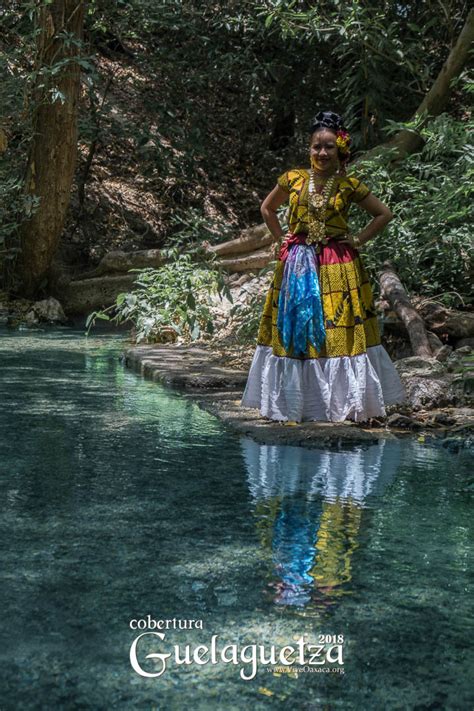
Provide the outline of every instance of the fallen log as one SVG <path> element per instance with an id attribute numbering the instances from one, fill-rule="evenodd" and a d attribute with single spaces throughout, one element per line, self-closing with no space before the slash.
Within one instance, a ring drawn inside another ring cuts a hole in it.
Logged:
<path id="1" fill-rule="evenodd" d="M 381 293 L 381 298 L 387 300 L 393 310 L 399 317 L 404 324 L 407 330 L 414 355 L 426 358 L 432 358 L 433 356 L 426 328 L 422 318 L 413 306 L 402 284 L 391 263 L 387 261 L 383 263 L 382 268 L 379 274 L 379 278 Z"/>
<path id="2" fill-rule="evenodd" d="M 218 264 L 220 267 L 232 272 L 244 272 L 244 271 L 260 269 L 266 266 L 273 257 L 270 250 L 257 250 L 251 253 L 227 259 L 219 259 Z"/>
<path id="3" fill-rule="evenodd" d="M 148 250 L 139 250 L 132 252 L 125 252 L 117 250 L 106 253 L 96 268 L 86 273 L 81 275 L 81 279 L 95 278 L 105 274 L 116 273 L 125 273 L 132 269 L 156 268 L 163 265 L 164 259 L 159 249 L 150 249 Z"/>
<path id="4" fill-rule="evenodd" d="M 466 311 L 466 312 L 449 309 L 439 304 L 429 301 L 425 301 L 418 307 L 418 311 L 421 315 L 428 328 L 435 333 L 441 335 L 445 334 L 454 339 L 469 338 L 474 336 L 474 313 Z"/>
<path id="5" fill-rule="evenodd" d="M 209 246 L 207 250 L 219 256 L 238 254 L 247 254 L 272 243 L 274 239 L 264 222 L 243 231 L 239 237 L 220 244 Z"/>

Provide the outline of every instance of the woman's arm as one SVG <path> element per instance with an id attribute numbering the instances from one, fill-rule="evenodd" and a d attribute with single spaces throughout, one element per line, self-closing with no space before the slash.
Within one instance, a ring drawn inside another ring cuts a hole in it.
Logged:
<path id="1" fill-rule="evenodd" d="M 364 229 L 360 231 L 356 237 L 357 243 L 352 238 L 345 240 L 339 240 L 350 244 L 354 247 L 359 247 L 366 243 L 378 233 L 392 220 L 394 216 L 388 207 L 371 193 L 362 200 L 356 204 L 374 217 Z"/>
<path id="2" fill-rule="evenodd" d="M 266 196 L 261 205 L 260 210 L 263 218 L 268 228 L 276 241 L 277 241 L 284 237 L 285 233 L 280 224 L 276 211 L 284 202 L 288 200 L 289 193 L 278 185 Z"/>

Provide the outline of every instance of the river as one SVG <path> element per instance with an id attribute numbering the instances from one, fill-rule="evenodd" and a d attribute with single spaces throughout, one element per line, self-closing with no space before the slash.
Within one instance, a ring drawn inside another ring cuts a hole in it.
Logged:
<path id="1" fill-rule="evenodd" d="M 124 368 L 120 356 L 126 344 L 123 335 L 99 334 L 85 339 L 83 331 L 64 328 L 40 331 L 1 331 L 0 354 L 2 505 L 1 519 L 2 605 L 2 709 L 261 709 L 269 707 L 307 709 L 472 709 L 472 597 L 469 593 L 469 559 L 472 555 L 471 463 L 465 450 L 455 453 L 410 438 L 329 450 L 263 445 L 233 432 L 182 394 L 143 379 Z M 266 655 L 293 644 L 295 665 L 258 663 L 257 652 Z M 298 657 L 304 642 L 313 653 L 313 663 Z"/>

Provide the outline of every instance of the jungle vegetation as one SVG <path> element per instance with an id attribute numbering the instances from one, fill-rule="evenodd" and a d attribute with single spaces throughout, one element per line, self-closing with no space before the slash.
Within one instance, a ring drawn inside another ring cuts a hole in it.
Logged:
<path id="1" fill-rule="evenodd" d="M 320 108 L 341 112 L 353 138 L 355 168 L 378 196 L 392 207 L 396 217 L 367 253 L 368 266 L 375 269 L 389 256 L 408 290 L 457 307 L 470 303 L 470 230 L 473 214 L 472 64 L 473 13 L 462 0 L 322 0 L 316 3 L 303 0 L 88 0 L 5 0 L 0 11 L 1 112 L 0 121 L 0 260 L 3 291 L 34 299 L 52 293 L 58 268 L 75 277 L 94 266 L 109 250 L 166 249 L 175 254 L 194 254 L 203 238 L 218 243 L 261 221 L 259 204 L 283 169 L 306 162 L 309 120 Z M 189 261 L 176 259 L 176 269 L 184 274 L 171 288 L 189 302 Z"/>

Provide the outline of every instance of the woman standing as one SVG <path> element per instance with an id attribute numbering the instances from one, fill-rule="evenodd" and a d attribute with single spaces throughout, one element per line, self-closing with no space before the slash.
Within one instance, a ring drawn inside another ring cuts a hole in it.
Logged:
<path id="1" fill-rule="evenodd" d="M 371 286 L 358 250 L 384 228 L 394 215 L 357 177 L 345 175 L 345 166 L 349 157 L 350 138 L 339 115 L 326 111 L 317 113 L 312 125 L 309 150 L 310 168 L 295 168 L 284 172 L 261 205 L 262 215 L 277 244 L 278 262 L 262 313 L 256 348 L 241 405 L 259 409 L 262 416 L 281 421 L 343 421 L 347 419 L 362 421 L 385 414 L 385 405 L 403 401 L 405 394 L 399 376 L 381 341 Z M 356 237 L 348 233 L 348 212 L 352 202 L 371 214 L 373 219 Z M 285 236 L 275 211 L 289 199 L 289 231 Z"/>

